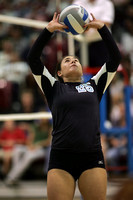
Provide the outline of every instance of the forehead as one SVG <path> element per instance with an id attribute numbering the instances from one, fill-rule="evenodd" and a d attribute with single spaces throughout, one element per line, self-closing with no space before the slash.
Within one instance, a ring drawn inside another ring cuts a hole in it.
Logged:
<path id="1" fill-rule="evenodd" d="M 67 59 L 73 59 L 74 58 L 80 60 L 75 56 L 67 56 L 65 57 L 64 57 L 62 61 L 65 61 Z"/>

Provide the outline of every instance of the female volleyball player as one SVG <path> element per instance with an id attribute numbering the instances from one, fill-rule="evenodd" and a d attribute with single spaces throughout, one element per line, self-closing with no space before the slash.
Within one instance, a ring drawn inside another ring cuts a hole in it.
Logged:
<path id="1" fill-rule="evenodd" d="M 101 22 L 95 19 L 93 15 L 92 16 L 93 20 L 86 26 L 89 28 L 93 28 L 97 29 L 107 47 L 110 57 L 110 58 L 103 66 L 97 74 L 85 83 L 81 83 L 82 71 L 82 67 L 78 59 L 73 56 L 67 56 L 63 58 L 57 70 L 57 75 L 61 81 L 54 78 L 43 65 L 40 59 L 41 53 L 46 43 L 51 37 L 54 31 L 58 30 L 62 31 L 66 26 L 59 24 L 59 16 L 55 13 L 53 18 L 39 36 L 31 49 L 28 56 L 28 60 L 34 77 L 40 87 L 46 96 L 48 104 L 53 116 L 53 130 L 52 135 L 53 137 L 48 172 L 47 182 L 48 200 L 73 200 L 75 189 L 75 184 L 77 179 L 80 192 L 83 196 L 84 200 L 106 200 L 106 192 L 107 178 L 104 161 L 100 140 L 99 119 L 99 103 L 104 93 L 114 76 L 120 61 L 120 53 L 110 33 L 105 25 Z"/>

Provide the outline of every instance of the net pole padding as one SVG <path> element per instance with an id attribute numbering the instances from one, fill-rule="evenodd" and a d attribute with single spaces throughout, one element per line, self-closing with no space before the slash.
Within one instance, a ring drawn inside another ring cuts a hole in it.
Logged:
<path id="1" fill-rule="evenodd" d="M 11 114 L 1 114 L 0 117 L 0 121 L 4 121 L 13 120 L 18 121 L 25 120 L 29 121 L 28 120 L 45 119 L 52 119 L 52 116 L 50 112 L 39 112 L 35 113 L 27 113 Z"/>
<path id="2" fill-rule="evenodd" d="M 24 18 L 10 16 L 4 15 L 0 15 L 0 22 L 11 24 L 19 25 L 24 26 L 36 28 L 42 29 L 47 26 L 48 22 L 38 21 L 40 20 L 35 20 Z"/>
<path id="3" fill-rule="evenodd" d="M 125 86 L 129 85 L 129 78 L 127 72 L 123 67 L 121 64 L 118 66 L 117 72 L 121 73 L 123 76 L 124 80 L 124 84 Z M 93 67 L 85 67 L 87 66 L 83 67 L 83 73 L 88 74 L 90 74 L 95 75 L 101 68 L 102 67 L 97 67 L 91 68 Z"/>

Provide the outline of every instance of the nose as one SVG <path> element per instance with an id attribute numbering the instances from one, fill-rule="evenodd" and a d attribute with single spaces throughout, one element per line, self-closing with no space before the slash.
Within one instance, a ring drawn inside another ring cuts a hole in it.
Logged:
<path id="1" fill-rule="evenodd" d="M 72 63 L 75 63 L 76 62 L 74 58 L 72 61 Z"/>

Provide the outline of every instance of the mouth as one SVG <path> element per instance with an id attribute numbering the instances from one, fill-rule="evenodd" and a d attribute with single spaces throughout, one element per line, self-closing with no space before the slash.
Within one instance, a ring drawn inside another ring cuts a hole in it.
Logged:
<path id="1" fill-rule="evenodd" d="M 73 64 L 69 67 L 77 67 L 77 65 L 75 64 Z"/>

